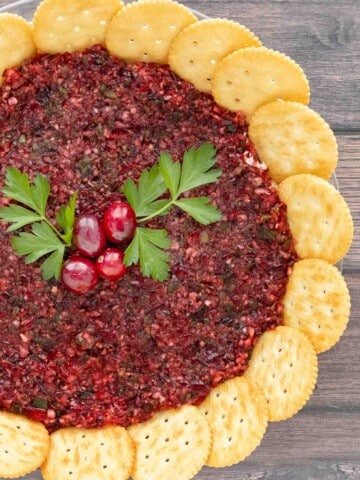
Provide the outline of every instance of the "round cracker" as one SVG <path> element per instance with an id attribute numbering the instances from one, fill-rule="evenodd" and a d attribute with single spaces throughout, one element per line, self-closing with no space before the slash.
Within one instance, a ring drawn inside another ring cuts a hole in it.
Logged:
<path id="1" fill-rule="evenodd" d="M 2 75 L 6 69 L 20 65 L 22 61 L 33 56 L 37 52 L 33 38 L 33 34 L 31 26 L 21 17 L 13 14 L 1 13 L 0 16 L 0 86 L 3 80 Z"/>
<path id="2" fill-rule="evenodd" d="M 309 104 L 310 96 L 309 83 L 301 67 L 294 61 L 284 54 L 264 47 L 258 48 L 245 48 L 232 53 L 219 62 L 214 72 L 212 93 L 216 102 L 231 111 L 241 111 L 250 119 L 254 112 L 264 104 L 280 99 L 294 101 L 305 104 Z"/>
<path id="3" fill-rule="evenodd" d="M 232 21 L 225 19 L 207 19 L 192 24 L 184 29 L 175 39 L 171 45 L 168 61 L 170 68 L 182 78 L 192 83 L 198 91 L 211 92 L 212 85 L 211 82 L 216 66 L 220 60 L 234 51 L 241 48 L 262 46 L 260 40 L 248 29 L 244 26 Z"/>
<path id="4" fill-rule="evenodd" d="M 56 53 L 73 52 L 82 50 L 95 44 L 104 44 L 105 38 L 106 30 L 111 19 L 123 5 L 122 0 L 44 0 L 39 6 L 35 13 L 33 21 L 35 42 L 39 50 L 46 53 Z"/>
<path id="5" fill-rule="evenodd" d="M 114 17 L 109 26 L 106 37 L 106 46 L 110 53 L 123 59 L 129 62 L 143 61 L 146 62 L 154 62 L 166 65 L 169 52 L 170 44 L 183 28 L 196 21 L 196 17 L 189 9 L 182 5 L 171 0 L 142 0 L 128 5 L 124 8 Z"/>
<path id="6" fill-rule="evenodd" d="M 336 168 L 338 157 L 338 150 L 335 136 L 330 127 L 317 112 L 302 104 L 288 101 L 279 100 L 259 108 L 251 118 L 249 126 L 249 135 L 262 161 L 268 166 L 271 177 L 279 183 L 289 176 L 302 173 L 309 173 L 329 180 Z"/>
<path id="7" fill-rule="evenodd" d="M 278 191 L 281 199 L 287 206 L 287 216 L 292 234 L 296 241 L 295 248 L 298 255 L 301 259 L 310 258 L 317 258 L 325 260 L 332 264 L 341 260 L 349 250 L 353 236 L 353 224 L 350 211 L 345 201 L 338 191 L 324 179 L 308 174 L 300 174 L 289 177 L 280 184 Z"/>
<path id="8" fill-rule="evenodd" d="M 27 474 L 37 469 L 44 461 L 48 453 L 49 447 L 49 436 L 47 431 L 43 424 L 28 419 L 20 415 L 0 411 L 0 477 L 11 478 L 19 477 Z"/>
<path id="9" fill-rule="evenodd" d="M 293 271 L 289 279 L 285 296 L 283 301 L 284 305 L 284 324 L 299 329 L 309 337 L 314 346 L 316 353 L 324 352 L 336 344 L 345 330 L 349 320 L 350 310 L 350 295 L 344 278 L 336 267 L 322 260 L 316 259 L 308 259 L 297 262 L 294 266 Z"/>
<path id="10" fill-rule="evenodd" d="M 174 409 L 158 413 L 149 421 L 129 427 L 128 431 L 136 446 L 136 455 L 134 468 L 131 475 L 134 480 L 167 480 L 175 475 L 177 480 L 190 480 L 202 468 L 208 456 L 211 443 L 211 433 L 210 428 L 205 418 L 195 406 L 185 406 L 179 409 Z"/>
<path id="11" fill-rule="evenodd" d="M 212 431 L 213 443 L 206 464 L 212 467 L 223 467 L 232 465 L 241 461 L 253 452 L 260 443 L 266 431 L 268 420 L 268 411 L 265 397 L 262 392 L 249 383 L 244 377 L 238 377 L 227 381 L 215 388 L 211 392 L 199 408 L 206 417 Z"/>
<path id="12" fill-rule="evenodd" d="M 50 448 L 48 457 L 41 468 L 42 474 L 45 480 L 58 480 L 60 471 L 62 480 L 87 480 L 95 478 L 99 480 L 126 480 L 129 476 L 134 460 L 134 446 L 125 428 L 117 426 L 109 426 L 96 429 L 66 428 L 58 430 L 50 436 Z"/>
<path id="13" fill-rule="evenodd" d="M 287 419 L 293 416 L 303 407 L 310 397 L 315 387 L 318 369 L 316 353 L 312 344 L 305 334 L 298 330 L 287 326 L 279 326 L 275 330 L 265 332 L 260 338 L 253 351 L 248 369 L 245 373 L 246 378 L 264 392 L 268 404 L 270 421 L 278 421 Z"/>

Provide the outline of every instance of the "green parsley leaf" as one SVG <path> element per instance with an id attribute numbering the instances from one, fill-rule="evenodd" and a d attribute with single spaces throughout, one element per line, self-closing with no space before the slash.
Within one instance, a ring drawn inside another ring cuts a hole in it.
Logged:
<path id="1" fill-rule="evenodd" d="M 185 153 L 183 159 L 180 182 L 179 187 L 177 192 L 177 196 L 185 192 L 200 186 L 216 182 L 221 174 L 221 169 L 210 169 L 216 162 L 216 151 L 214 146 L 209 143 L 205 143 L 197 150 L 192 148 Z"/>
<path id="2" fill-rule="evenodd" d="M 166 215 L 172 207 L 176 206 L 187 213 L 200 223 L 205 225 L 221 220 L 221 212 L 212 204 L 210 197 L 202 197 L 180 198 L 182 194 L 199 186 L 216 182 L 221 174 L 221 170 L 212 168 L 216 162 L 216 149 L 211 143 L 206 143 L 197 149 L 193 148 L 185 152 L 182 163 L 178 161 L 174 161 L 168 153 L 162 152 L 159 157 L 158 163 L 149 170 L 143 170 L 137 186 L 132 179 L 127 179 L 123 187 L 123 191 L 128 201 L 135 212 L 139 223 L 146 222 L 159 215 Z M 148 276 L 156 280 L 165 280 L 169 275 L 169 265 L 170 255 L 163 250 L 170 248 L 170 243 L 166 230 L 159 230 L 137 227 L 132 241 L 126 250 L 124 261 L 127 266 L 140 262 L 140 268 L 143 275 Z M 171 197 L 162 198 L 167 190 Z"/>
<path id="3" fill-rule="evenodd" d="M 75 219 L 75 212 L 77 196 L 77 193 L 74 193 L 70 199 L 68 205 L 64 205 L 60 208 L 59 212 L 56 217 L 57 222 L 64 232 L 62 236 L 66 244 L 70 245 L 72 240 L 73 230 Z"/>
<path id="4" fill-rule="evenodd" d="M 13 224 L 7 228 L 7 232 L 12 232 L 23 227 L 24 226 L 42 220 L 42 217 L 36 213 L 29 210 L 19 205 L 15 204 L 11 204 L 7 207 L 0 208 L 0 220 Z"/>
<path id="5" fill-rule="evenodd" d="M 124 260 L 125 264 L 129 266 L 140 261 L 140 267 L 141 271 L 144 276 L 153 278 L 155 280 L 163 281 L 168 278 L 170 267 L 169 263 L 170 255 L 161 249 L 170 248 L 170 241 L 168 238 L 166 230 L 158 229 L 153 229 L 138 227 L 135 232 L 132 242 L 126 250 Z"/>
<path id="6" fill-rule="evenodd" d="M 160 171 L 165 183 L 171 194 L 172 198 L 175 198 L 178 194 L 178 190 L 181 172 L 181 167 L 178 161 L 174 162 L 169 154 L 162 152 L 159 158 L 159 165 Z"/>
<path id="7" fill-rule="evenodd" d="M 15 200 L 27 206 L 36 212 L 41 215 L 42 213 L 37 200 L 33 196 L 34 190 L 30 184 L 28 175 L 19 171 L 19 170 L 13 167 L 8 167 L 6 171 L 5 180 L 5 187 L 3 187 L 2 191 L 4 195 L 11 199 Z"/>
<path id="8" fill-rule="evenodd" d="M 124 185 L 123 192 L 138 217 L 146 216 L 147 206 L 156 199 L 160 197 L 166 192 L 167 188 L 165 184 L 158 165 L 154 165 L 150 170 L 145 169 L 141 175 L 138 184 L 138 188 L 131 179 L 126 181 Z"/>
<path id="9" fill-rule="evenodd" d="M 50 189 L 50 185 L 46 177 L 42 175 L 37 175 L 31 184 L 28 175 L 13 167 L 9 167 L 6 171 L 5 178 L 5 186 L 2 190 L 7 197 L 20 203 L 25 206 L 12 203 L 8 206 L 0 208 L 0 220 L 10 223 L 6 232 L 13 232 L 27 225 L 32 225 L 32 233 L 26 232 L 21 232 L 12 238 L 11 242 L 16 254 L 26 256 L 26 263 L 36 262 L 42 256 L 49 255 L 41 265 L 42 274 L 44 279 L 59 278 L 64 254 L 66 247 L 71 246 L 75 216 L 75 211 L 77 196 L 76 192 L 71 198 L 68 205 L 62 206 L 56 218 L 63 232 L 60 232 L 46 216 L 46 210 Z"/>
<path id="10" fill-rule="evenodd" d="M 186 212 L 199 223 L 206 225 L 213 223 L 221 219 L 221 212 L 213 205 L 209 203 L 210 201 L 209 197 L 196 197 L 192 198 L 188 198 L 177 200 L 174 204 Z"/>

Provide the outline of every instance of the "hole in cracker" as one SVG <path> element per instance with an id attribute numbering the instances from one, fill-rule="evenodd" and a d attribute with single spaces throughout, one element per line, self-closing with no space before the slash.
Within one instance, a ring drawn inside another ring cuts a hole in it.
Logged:
<path id="1" fill-rule="evenodd" d="M 147 24 L 143 24 L 142 28 L 145 30 L 149 29 L 149 25 Z"/>
<path id="2" fill-rule="evenodd" d="M 69 471 L 68 474 L 71 475 L 74 473 L 71 471 Z"/>
<path id="3" fill-rule="evenodd" d="M 10 453 L 6 450 L 4 451 L 6 455 L 7 454 Z"/>
<path id="4" fill-rule="evenodd" d="M 223 419 L 227 418 L 226 417 L 226 415 L 224 414 L 220 417 Z"/>
<path id="5" fill-rule="evenodd" d="M 107 25 L 107 21 L 106 20 L 102 20 L 98 23 L 100 23 L 100 25 L 105 26 Z"/>
<path id="6" fill-rule="evenodd" d="M 211 79 L 209 78 L 205 79 L 209 82 L 211 82 Z"/>
<path id="7" fill-rule="evenodd" d="M 149 439 L 150 437 L 150 435 L 146 435 L 145 438 L 145 439 Z"/>
<path id="8" fill-rule="evenodd" d="M 206 411 L 204 413 L 206 417 L 208 415 L 208 411 Z"/>
<path id="9" fill-rule="evenodd" d="M 194 40 L 196 41 L 193 41 L 193 46 L 198 46 L 198 41 Z"/>
<path id="10" fill-rule="evenodd" d="M 145 458 L 146 460 L 149 459 L 149 455 L 146 455 Z"/>
<path id="11" fill-rule="evenodd" d="M 176 28 L 176 25 L 174 24 L 172 24 L 168 27 L 173 30 L 174 29 Z"/>
<path id="12" fill-rule="evenodd" d="M 83 439 L 86 438 L 86 434 L 83 434 L 82 437 Z"/>
<path id="13" fill-rule="evenodd" d="M 157 44 L 161 44 L 162 42 L 162 40 L 160 39 L 158 39 L 154 42 Z"/>
<path id="14" fill-rule="evenodd" d="M 107 465 L 103 465 L 103 467 L 101 468 L 106 469 L 107 467 Z"/>
<path id="15" fill-rule="evenodd" d="M 319 329 L 321 329 L 321 325 L 319 323 L 318 328 Z"/>
<path id="16" fill-rule="evenodd" d="M 244 421 L 244 419 L 242 417 L 240 420 L 240 423 L 243 423 Z"/>
<path id="17" fill-rule="evenodd" d="M 102 442 L 101 441 L 100 446 L 104 446 L 104 443 Z"/>
<path id="18" fill-rule="evenodd" d="M 287 392 L 286 388 L 285 390 L 284 388 L 283 393 L 286 394 Z"/>
<path id="19" fill-rule="evenodd" d="M 187 421 L 185 421 L 184 424 L 187 425 L 190 423 Z"/>
<path id="20" fill-rule="evenodd" d="M 166 437 L 165 442 L 169 442 L 169 438 L 167 438 Z"/>
<path id="21" fill-rule="evenodd" d="M 168 419 L 167 417 L 164 421 L 164 423 L 168 423 Z"/>
<path id="22" fill-rule="evenodd" d="M 56 20 L 59 21 L 63 21 L 64 19 L 65 18 L 61 15 L 57 16 Z"/>
<path id="23" fill-rule="evenodd" d="M 189 62 L 190 64 L 194 64 L 194 60 L 190 59 Z"/>
<path id="24" fill-rule="evenodd" d="M 168 458 L 164 461 L 167 463 L 171 460 Z"/>
<path id="25" fill-rule="evenodd" d="M 71 452 L 71 449 L 69 448 L 67 449 L 66 450 L 67 453 Z"/>
<path id="26" fill-rule="evenodd" d="M 185 444 L 186 446 L 189 445 L 189 441 L 186 441 Z"/>
<path id="27" fill-rule="evenodd" d="M 293 367 L 293 363 L 290 363 L 289 366 L 292 367 Z"/>
<path id="28" fill-rule="evenodd" d="M 236 103 L 240 103 L 240 99 L 239 98 L 235 98 L 235 101 Z"/>
<path id="29" fill-rule="evenodd" d="M 211 59 L 210 61 L 210 65 L 211 64 L 213 65 L 217 63 L 215 59 Z"/>
<path id="30" fill-rule="evenodd" d="M 20 427 L 22 426 L 18 425 L 15 427 L 19 430 L 22 428 Z"/>
<path id="31" fill-rule="evenodd" d="M 134 39 L 130 39 L 130 42 L 134 42 L 135 40 Z"/>
<path id="32" fill-rule="evenodd" d="M 73 28 L 74 32 L 80 32 L 80 30 L 81 30 L 79 26 L 76 26 Z"/>
<path id="33" fill-rule="evenodd" d="M 232 437 L 229 437 L 228 440 L 228 442 L 231 442 L 232 441 Z"/>
<path id="34" fill-rule="evenodd" d="M 217 393 L 216 394 L 217 399 L 219 396 L 220 398 L 220 393 L 219 392 Z"/>
<path id="35" fill-rule="evenodd" d="M 226 81 L 227 85 L 231 86 L 233 83 L 232 81 L 228 80 L 227 79 L 227 83 Z"/>
<path id="36" fill-rule="evenodd" d="M 234 402 L 237 401 L 237 397 L 235 396 L 233 399 Z"/>

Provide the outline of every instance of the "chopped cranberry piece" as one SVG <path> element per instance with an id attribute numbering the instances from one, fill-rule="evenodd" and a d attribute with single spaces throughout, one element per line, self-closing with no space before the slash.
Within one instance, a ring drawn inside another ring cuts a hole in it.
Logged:
<path id="1" fill-rule="evenodd" d="M 73 242 L 81 254 L 90 257 L 96 256 L 101 252 L 105 245 L 106 241 L 105 233 L 102 225 L 99 219 L 94 214 L 85 214 L 78 217 L 75 222 L 74 231 Z"/>
<path id="2" fill-rule="evenodd" d="M 104 216 L 104 229 L 109 240 L 114 243 L 118 243 L 124 240 L 132 238 L 134 234 L 137 225 L 136 216 L 130 205 L 125 202 L 115 202 L 106 209 Z"/>
<path id="3" fill-rule="evenodd" d="M 126 271 L 126 267 L 123 262 L 124 258 L 123 252 L 116 248 L 108 248 L 96 259 L 96 267 L 99 275 L 111 281 L 115 281 L 121 278 L 125 275 Z"/>
<path id="4" fill-rule="evenodd" d="M 88 259 L 77 255 L 73 255 L 63 265 L 61 277 L 62 281 L 66 288 L 74 293 L 81 294 L 89 292 L 96 286 L 98 279 L 98 275 L 94 263 Z"/>

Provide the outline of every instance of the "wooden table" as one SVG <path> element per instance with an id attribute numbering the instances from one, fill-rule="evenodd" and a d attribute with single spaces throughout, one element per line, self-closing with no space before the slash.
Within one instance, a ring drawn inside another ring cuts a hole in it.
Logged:
<path id="1" fill-rule="evenodd" d="M 195 477 L 199 480 L 237 480 L 241 479 L 256 480 L 360 480 L 360 352 L 360 246 L 359 237 L 360 215 L 360 55 L 360 0 L 272 0 L 185 0 L 187 5 L 212 17 L 227 17 L 244 24 L 257 34 L 265 46 L 282 51 L 289 55 L 301 64 L 309 78 L 312 91 L 311 106 L 329 122 L 337 136 L 340 153 L 339 165 L 336 173 L 341 190 L 352 211 L 355 227 L 355 241 L 343 264 L 343 272 L 352 294 L 352 314 L 348 329 L 338 345 L 318 358 L 320 367 L 318 385 L 310 401 L 302 411 L 289 421 L 270 424 L 262 444 L 248 459 L 234 467 L 216 470 L 205 468 Z M 27 480 L 40 479 L 40 473 L 26 476 Z M 9 2 L 0 0 L 0 7 Z M 25 15 L 27 10 L 23 8 L 21 12 Z"/>

